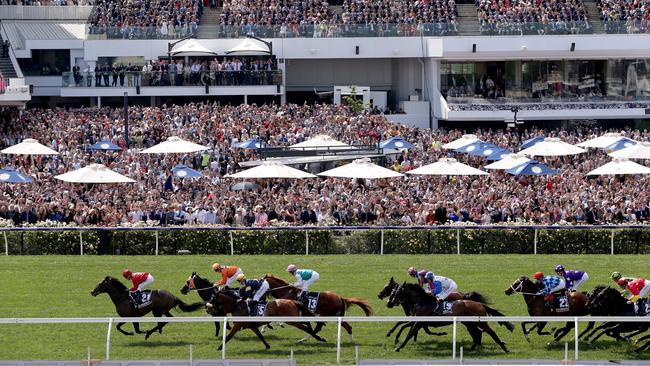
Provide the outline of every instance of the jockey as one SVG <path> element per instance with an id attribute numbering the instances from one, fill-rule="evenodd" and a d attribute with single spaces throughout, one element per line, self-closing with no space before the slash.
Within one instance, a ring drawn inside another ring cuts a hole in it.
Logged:
<path id="1" fill-rule="evenodd" d="M 612 280 L 618 284 L 619 280 L 622 279 L 627 280 L 625 281 L 630 281 L 634 280 L 634 278 L 628 277 L 623 277 L 621 273 L 616 271 L 612 273 L 611 278 Z M 620 287 L 624 289 L 625 289 L 625 285 L 624 285 Z"/>
<path id="2" fill-rule="evenodd" d="M 147 272 L 135 272 L 135 273 L 128 269 L 124 269 L 122 272 L 123 277 L 128 280 L 131 280 L 133 284 L 132 288 L 129 290 L 135 303 L 139 303 L 141 299 L 141 291 L 143 290 L 154 282 L 153 276 Z"/>
<path id="3" fill-rule="evenodd" d="M 643 278 L 632 279 L 628 278 L 620 278 L 617 282 L 618 285 L 625 288 L 629 291 L 631 295 L 628 300 L 632 302 L 636 302 L 640 298 L 645 297 L 650 291 L 650 281 Z"/>
<path id="4" fill-rule="evenodd" d="M 301 293 L 299 296 L 303 301 L 310 286 L 320 278 L 319 273 L 310 269 L 298 269 L 294 264 L 290 264 L 286 269 L 288 273 L 292 274 L 296 278 L 296 282 L 292 286 L 300 289 Z"/>
<path id="5" fill-rule="evenodd" d="M 549 303 L 554 299 L 554 293 L 562 290 L 566 288 L 566 284 L 564 279 L 558 276 L 550 275 L 546 276 L 541 272 L 536 272 L 533 277 L 539 285 L 540 282 L 544 287 L 536 295 L 544 295 L 544 299 Z"/>
<path id="6" fill-rule="evenodd" d="M 582 271 L 572 270 L 565 270 L 564 265 L 557 265 L 555 268 L 555 272 L 561 277 L 565 279 L 566 287 L 571 291 L 576 291 L 585 281 L 589 279 L 588 274 Z"/>
<path id="7" fill-rule="evenodd" d="M 243 273 L 240 267 L 234 266 L 228 266 L 222 265 L 218 263 L 214 263 L 212 266 L 213 271 L 221 273 L 221 280 L 215 283 L 215 286 L 223 286 L 228 287 L 235 282 L 238 275 Z"/>
<path id="8" fill-rule="evenodd" d="M 428 286 L 428 292 L 436 296 L 436 298 L 440 300 L 444 300 L 453 292 L 457 289 L 457 284 L 451 279 L 442 276 L 436 275 L 430 271 L 425 274 L 425 282 Z M 425 287 L 425 291 L 427 290 Z"/>
<path id="9" fill-rule="evenodd" d="M 249 309 L 249 315 L 254 317 L 255 313 L 256 304 L 264 297 L 266 293 L 269 289 L 269 283 L 264 279 L 246 279 L 245 274 L 240 274 L 236 276 L 236 280 L 242 287 L 239 289 L 240 297 L 247 302 Z"/>
<path id="10" fill-rule="evenodd" d="M 425 270 L 423 270 L 417 271 L 416 267 L 411 267 L 406 271 L 409 276 L 417 278 L 419 286 L 424 287 L 424 278 L 426 274 L 429 271 Z"/>

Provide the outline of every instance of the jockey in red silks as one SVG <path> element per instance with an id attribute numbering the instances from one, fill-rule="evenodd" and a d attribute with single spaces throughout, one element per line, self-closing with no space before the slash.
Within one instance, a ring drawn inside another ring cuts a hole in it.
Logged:
<path id="1" fill-rule="evenodd" d="M 143 290 L 154 282 L 153 276 L 147 272 L 133 272 L 128 269 L 124 269 L 122 273 L 124 278 L 132 281 L 133 285 L 129 290 L 135 303 L 140 302 L 141 296 L 141 292 Z"/>

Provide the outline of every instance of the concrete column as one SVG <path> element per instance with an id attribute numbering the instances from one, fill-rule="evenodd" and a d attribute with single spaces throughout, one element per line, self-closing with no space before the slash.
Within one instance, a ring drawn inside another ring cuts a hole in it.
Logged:
<path id="1" fill-rule="evenodd" d="M 425 58 L 423 74 L 424 79 L 423 92 L 423 99 L 429 101 L 430 101 L 431 113 L 431 119 L 430 126 L 433 130 L 438 128 L 438 119 L 441 119 L 445 115 L 443 112 L 443 106 L 440 100 L 441 95 L 439 90 L 440 86 L 440 61 L 433 58 Z"/>

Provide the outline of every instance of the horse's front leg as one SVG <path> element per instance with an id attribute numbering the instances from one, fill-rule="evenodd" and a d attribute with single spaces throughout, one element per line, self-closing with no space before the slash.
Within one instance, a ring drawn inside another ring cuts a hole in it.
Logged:
<path id="1" fill-rule="evenodd" d="M 136 334 L 132 332 L 128 332 L 122 329 L 122 326 L 127 323 L 123 322 L 122 322 L 117 324 L 116 329 L 123 334 L 129 336 L 135 335 Z M 134 323 L 134 328 L 135 326 L 136 323 Z"/>
<path id="2" fill-rule="evenodd" d="M 401 345 L 396 348 L 395 347 L 395 352 L 399 352 L 401 349 L 405 347 L 405 346 L 411 338 L 413 338 L 418 331 L 421 326 L 418 322 L 412 322 L 413 324 L 409 332 L 404 340 Z"/>
<path id="3" fill-rule="evenodd" d="M 595 322 L 588 322 L 588 326 L 579 334 L 579 339 L 583 338 L 583 336 L 584 336 L 595 326 Z"/>
<path id="4" fill-rule="evenodd" d="M 252 330 L 263 343 L 265 345 L 266 349 L 270 349 L 270 345 L 267 342 L 262 334 L 258 328 L 252 328 Z"/>
<path id="5" fill-rule="evenodd" d="M 227 343 L 241 328 L 242 327 L 240 323 L 234 323 L 232 328 L 226 338 L 225 343 Z M 218 350 L 221 350 L 223 346 L 223 342 L 219 347 Z"/>
<path id="6" fill-rule="evenodd" d="M 388 332 L 386 335 L 386 337 L 389 337 L 397 328 L 399 326 L 408 322 L 397 322 Z"/>
<path id="7" fill-rule="evenodd" d="M 535 328 L 539 326 L 539 323 L 535 322 L 523 322 L 521 323 L 522 333 L 524 334 L 526 341 L 530 342 L 530 338 L 529 335 Z M 526 326 L 531 323 L 534 325 L 533 326 L 527 329 Z"/>

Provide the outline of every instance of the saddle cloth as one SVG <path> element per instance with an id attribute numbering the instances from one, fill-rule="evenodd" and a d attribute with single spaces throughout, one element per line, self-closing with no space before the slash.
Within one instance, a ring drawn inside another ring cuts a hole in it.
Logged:
<path id="1" fill-rule="evenodd" d="M 555 296 L 552 303 L 552 310 L 556 313 L 560 313 L 567 312 L 570 310 L 569 305 L 569 300 L 566 291 L 562 291 L 560 292 L 555 294 Z"/>
<path id="2" fill-rule="evenodd" d="M 151 304 L 151 297 L 152 293 L 151 290 L 140 291 L 140 300 L 136 303 L 134 298 L 132 296 L 131 300 L 133 304 L 136 308 L 142 308 L 147 306 Z"/>
<path id="3" fill-rule="evenodd" d="M 452 315 L 453 312 L 452 309 L 454 302 L 452 301 L 446 301 L 442 300 L 444 301 L 438 301 L 438 304 L 435 309 L 433 314 L 441 316 Z"/>
<path id="4" fill-rule="evenodd" d="M 257 303 L 255 309 L 255 314 L 254 312 L 253 316 L 264 316 L 265 310 L 267 306 L 267 302 L 263 302 L 261 301 Z"/>
<path id="5" fill-rule="evenodd" d="M 648 299 L 642 298 L 635 302 L 634 305 L 635 315 L 638 316 L 650 316 L 650 302 L 646 300 Z"/>
<path id="6" fill-rule="evenodd" d="M 304 305 L 306 306 L 311 313 L 315 313 L 318 306 L 318 301 L 320 293 L 318 292 L 307 292 L 305 296 L 305 301 Z"/>

